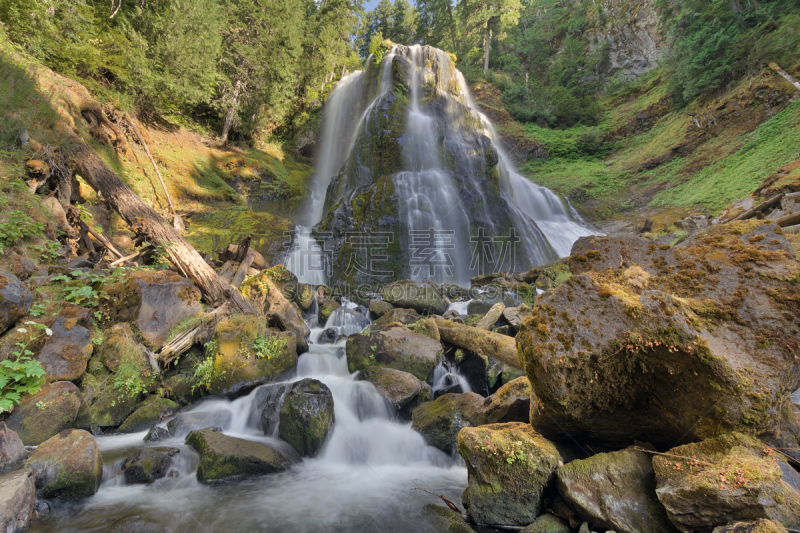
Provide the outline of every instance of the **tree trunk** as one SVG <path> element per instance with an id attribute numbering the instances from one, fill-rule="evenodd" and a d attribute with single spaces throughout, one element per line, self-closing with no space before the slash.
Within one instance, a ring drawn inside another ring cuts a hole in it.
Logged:
<path id="1" fill-rule="evenodd" d="M 148 206 L 88 147 L 84 144 L 76 153 L 76 169 L 88 184 L 103 197 L 136 232 L 145 235 L 150 242 L 163 247 L 171 262 L 199 287 L 213 304 L 218 304 L 229 300 L 234 311 L 247 314 L 258 314 L 252 305 L 237 291 L 219 278 L 215 271 L 206 263 L 200 255 L 173 227 L 165 223 L 153 209 Z"/>
<path id="2" fill-rule="evenodd" d="M 241 80 L 237 80 L 234 84 L 234 87 L 224 121 L 223 129 L 220 140 L 221 144 L 227 143 L 229 134 L 235 123 L 237 109 L 240 102 L 240 98 L 243 87 Z"/>
<path id="3" fill-rule="evenodd" d="M 484 51 L 485 53 L 483 74 L 486 75 L 488 71 L 489 66 L 489 62 L 491 39 L 491 33 L 490 22 L 491 21 L 487 20 L 486 27 L 486 32 L 484 38 Z"/>
<path id="4" fill-rule="evenodd" d="M 780 66 L 773 62 L 769 64 L 770 68 L 775 71 L 787 80 L 791 84 L 800 91 L 800 82 L 781 68 Z"/>
<path id="5" fill-rule="evenodd" d="M 515 339 L 504 335 L 483 330 L 473 327 L 443 319 L 435 319 L 440 334 L 441 340 L 487 357 L 492 357 L 512 367 L 523 369 L 517 354 Z"/>

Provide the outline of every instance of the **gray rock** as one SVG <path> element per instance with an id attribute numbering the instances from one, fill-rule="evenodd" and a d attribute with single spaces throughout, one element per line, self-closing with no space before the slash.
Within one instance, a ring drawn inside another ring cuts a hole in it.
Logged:
<path id="1" fill-rule="evenodd" d="M 253 411 L 258 417 L 258 425 L 265 435 L 274 436 L 277 434 L 280 418 L 280 411 L 286 394 L 291 388 L 291 384 L 285 383 L 277 383 L 263 386 L 258 389 L 253 405 Z"/>
<path id="2" fill-rule="evenodd" d="M 18 434 L 24 445 L 38 445 L 66 429 L 74 428 L 87 430 L 91 429 L 92 421 L 88 406 L 79 390 L 73 383 L 64 381 L 49 384 L 37 393 L 23 398 L 20 403 L 6 420 L 7 426 Z"/>
<path id="3" fill-rule="evenodd" d="M 531 524 L 522 529 L 520 533 L 572 533 L 572 529 L 561 519 L 551 514 L 547 513 L 539 517 Z"/>
<path id="4" fill-rule="evenodd" d="M 462 428 L 481 425 L 485 423 L 485 417 L 483 411 L 484 398 L 477 394 L 471 392 L 460 394 L 446 394 L 430 402 L 423 403 L 412 411 L 412 429 L 420 433 L 428 444 L 437 448 L 448 454 L 453 453 L 456 447 L 456 439 Z"/>
<path id="5" fill-rule="evenodd" d="M 155 426 L 150 430 L 144 438 L 144 442 L 156 442 L 167 439 L 171 437 L 169 430 L 163 427 Z"/>
<path id="6" fill-rule="evenodd" d="M 493 306 L 499 303 L 503 303 L 506 308 L 511 307 L 518 307 L 523 303 L 514 292 L 497 290 L 482 294 L 477 295 L 467 306 L 468 315 L 478 314 L 483 315 L 487 314 Z"/>
<path id="7" fill-rule="evenodd" d="M 4 470 L 12 468 L 19 464 L 27 458 L 28 454 L 22 442 L 17 433 L 7 427 L 5 423 L 0 422 L 0 470 Z"/>
<path id="8" fill-rule="evenodd" d="M 143 448 L 125 460 L 122 467 L 122 472 L 127 484 L 149 484 L 166 475 L 170 465 L 170 459 L 175 453 L 179 453 L 179 448 Z"/>
<path id="9" fill-rule="evenodd" d="M 62 432 L 41 444 L 24 464 L 36 471 L 36 481 L 37 496 L 43 498 L 57 498 L 65 500 L 81 499 L 95 494 L 102 480 L 103 466 L 102 458 L 94 436 L 83 430 L 70 429 Z"/>
<path id="10" fill-rule="evenodd" d="M 17 277 L 12 273 L 0 270 L 0 335 L 16 323 L 20 319 L 27 315 L 33 301 L 33 294 L 25 288 Z"/>
<path id="11" fill-rule="evenodd" d="M 431 385 L 421 381 L 412 374 L 391 368 L 371 367 L 359 372 L 356 379 L 360 381 L 368 381 L 372 383 L 380 394 L 391 404 L 395 412 L 403 419 L 411 419 L 411 414 L 414 408 L 423 403 L 433 399 Z"/>
<path id="12" fill-rule="evenodd" d="M 382 287 L 380 292 L 383 299 L 396 307 L 411 309 L 423 314 L 443 314 L 447 309 L 448 305 L 445 300 L 441 288 L 436 285 L 408 280 L 400 280 Z"/>
<path id="13" fill-rule="evenodd" d="M 334 420 L 334 403 L 331 391 L 326 385 L 317 380 L 306 378 L 293 384 L 290 390 L 286 393 L 279 415 L 279 436 L 287 442 L 303 457 L 314 457 L 320 452 L 333 428 Z"/>
<path id="14" fill-rule="evenodd" d="M 369 310 L 373 317 L 376 319 L 381 317 L 393 309 L 395 309 L 393 305 L 386 301 L 377 299 L 374 299 L 369 302 Z"/>
<path id="15" fill-rule="evenodd" d="M 0 531 L 8 533 L 27 531 L 30 519 L 33 515 L 35 500 L 35 474 L 33 468 L 25 468 L 0 475 Z"/>
<path id="16" fill-rule="evenodd" d="M 327 328 L 321 332 L 317 340 L 318 344 L 331 344 L 335 343 L 338 337 L 338 334 L 335 328 Z"/>
<path id="17" fill-rule="evenodd" d="M 701 229 L 707 228 L 710 224 L 706 215 L 694 215 L 693 216 L 687 217 L 679 221 L 675 222 L 675 226 L 688 233 Z"/>
<path id="18" fill-rule="evenodd" d="M 87 364 L 93 353 L 93 347 L 89 330 L 82 326 L 75 324 L 74 320 L 58 316 L 51 328 L 53 333 L 39 352 L 35 357 L 42 365 L 51 380 L 75 381 L 85 373 Z"/>
<path id="19" fill-rule="evenodd" d="M 158 280 L 134 277 L 139 287 L 141 302 L 136 315 L 136 324 L 142 337 L 147 344 L 154 347 L 162 345 L 168 338 L 171 330 L 178 324 L 202 311 L 200 300 L 202 295 L 197 287 L 189 281 L 177 276 L 168 280 Z"/>

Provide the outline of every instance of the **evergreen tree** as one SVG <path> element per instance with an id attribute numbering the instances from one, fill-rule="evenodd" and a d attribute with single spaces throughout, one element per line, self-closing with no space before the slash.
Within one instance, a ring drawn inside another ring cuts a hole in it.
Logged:
<path id="1" fill-rule="evenodd" d="M 388 37 L 392 34 L 393 22 L 393 6 L 391 0 L 380 0 L 380 1 L 374 10 L 375 23 L 374 32 L 380 32 L 384 37 Z"/>
<path id="2" fill-rule="evenodd" d="M 411 44 L 414 40 L 414 10 L 408 0 L 395 0 L 392 18 L 392 24 L 391 31 L 389 38 L 396 43 Z"/>
<path id="3" fill-rule="evenodd" d="M 450 47 L 455 39 L 456 27 L 453 9 L 450 0 L 416 0 L 417 21 L 415 33 L 417 41 L 434 46 L 442 48 Z"/>
<path id="4" fill-rule="evenodd" d="M 460 0 L 459 9 L 466 34 L 473 37 L 480 36 L 483 42 L 484 59 L 483 74 L 488 71 L 492 34 L 500 31 L 503 26 L 513 25 L 517 23 L 521 6 L 520 0 Z"/>

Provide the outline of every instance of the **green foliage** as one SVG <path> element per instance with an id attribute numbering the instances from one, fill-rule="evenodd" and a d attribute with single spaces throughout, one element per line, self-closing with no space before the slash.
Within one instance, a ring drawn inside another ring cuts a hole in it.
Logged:
<path id="1" fill-rule="evenodd" d="M 121 394 L 134 398 L 139 396 L 147 391 L 149 383 L 152 382 L 152 374 L 149 368 L 143 367 L 141 363 L 142 353 L 124 353 L 121 359 L 119 368 L 114 374 L 113 388 Z"/>
<path id="2" fill-rule="evenodd" d="M 270 359 L 274 356 L 279 356 L 288 343 L 288 339 L 277 336 L 268 335 L 268 336 L 258 335 L 254 342 L 253 349 L 257 358 L 263 358 Z"/>
<path id="3" fill-rule="evenodd" d="M 23 394 L 34 394 L 40 390 L 45 383 L 45 371 L 39 362 L 30 357 L 34 353 L 28 349 L 29 345 L 44 336 L 51 336 L 52 332 L 46 325 L 30 321 L 26 321 L 23 327 L 17 328 L 17 332 L 23 335 L 27 335 L 27 339 L 16 343 L 15 349 L 12 353 L 12 358 L 0 362 L 0 413 L 10 412 L 19 401 Z"/>
<path id="4" fill-rule="evenodd" d="M 60 286 L 63 292 L 63 298 L 67 301 L 79 305 L 92 308 L 98 306 L 103 300 L 107 300 L 110 296 L 102 289 L 105 284 L 116 282 L 122 280 L 125 270 L 119 267 L 112 272 L 105 271 L 99 274 L 92 272 L 88 273 L 78 270 L 73 271 L 68 275 L 57 275 L 51 278 L 51 282 L 63 282 Z"/>
<path id="5" fill-rule="evenodd" d="M 5 247 L 15 246 L 19 242 L 33 236 L 40 234 L 44 231 L 45 225 L 23 212 L 18 210 L 14 210 L 8 214 L 5 222 L 0 223 L 0 253 L 3 253 Z"/>
<path id="6" fill-rule="evenodd" d="M 198 388 L 209 389 L 213 375 L 213 357 L 207 357 L 195 368 L 194 375 L 194 382 L 192 386 L 192 393 Z"/>

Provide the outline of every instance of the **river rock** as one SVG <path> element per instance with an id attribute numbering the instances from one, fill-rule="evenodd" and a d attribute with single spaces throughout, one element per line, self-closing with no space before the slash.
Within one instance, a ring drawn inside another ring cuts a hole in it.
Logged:
<path id="1" fill-rule="evenodd" d="M 327 328 L 321 332 L 316 343 L 321 344 L 331 344 L 335 343 L 338 338 L 338 332 L 333 328 Z"/>
<path id="2" fill-rule="evenodd" d="M 287 374 L 293 372 L 297 364 L 296 344 L 294 334 L 290 332 L 276 332 L 267 329 L 264 319 L 253 315 L 237 315 L 223 318 L 219 323 L 213 338 L 213 373 L 209 393 L 218 394 L 240 382 L 259 380 L 263 383 L 285 378 Z M 258 348 L 265 342 L 270 343 L 269 353 L 259 353 Z"/>
<path id="3" fill-rule="evenodd" d="M 531 404 L 531 387 L 527 377 L 523 376 L 504 385 L 493 394 L 485 399 L 483 409 L 486 423 L 525 422 L 529 420 Z"/>
<path id="4" fill-rule="evenodd" d="M 333 428 L 334 420 L 334 405 L 332 393 L 325 384 L 317 380 L 306 378 L 293 384 L 290 390 L 286 393 L 279 415 L 279 436 L 287 442 L 303 457 L 314 457 L 320 452 Z"/>
<path id="5" fill-rule="evenodd" d="M 197 478 L 201 483 L 232 482 L 251 477 L 275 473 L 284 471 L 297 461 L 284 450 L 273 445 L 231 437 L 208 429 L 191 431 L 185 442 L 192 446 L 201 456 L 197 471 Z"/>
<path id="6" fill-rule="evenodd" d="M 335 310 L 341 308 L 341 304 L 337 301 L 328 299 L 323 301 L 319 308 L 318 314 L 318 318 L 319 324 L 324 326 L 331 315 Z"/>
<path id="7" fill-rule="evenodd" d="M 464 496 L 468 517 L 471 522 L 488 525 L 523 526 L 531 524 L 539 514 L 542 506 L 542 492 L 554 475 L 557 468 L 563 464 L 561 456 L 555 446 L 535 431 L 530 425 L 523 423 L 507 423 L 464 428 L 458 435 L 458 450 L 466 464 L 469 476 L 469 484 Z"/>
<path id="8" fill-rule="evenodd" d="M 423 403 L 412 411 L 412 428 L 421 434 L 427 443 L 449 454 L 455 451 L 457 436 L 463 427 L 476 426 L 485 423 L 485 418 L 482 410 L 484 398 L 477 394 L 470 392 L 461 394 L 444 394 L 431 402 Z"/>
<path id="9" fill-rule="evenodd" d="M 618 452 L 600 453 L 589 458 L 572 461 L 557 470 L 557 487 L 560 494 L 571 507 L 576 510 L 580 519 L 592 523 L 595 527 L 614 530 L 618 533 L 637 533 L 645 531 L 655 533 L 674 533 L 675 529 L 668 519 L 665 509 L 658 500 L 655 493 L 656 483 L 650 455 L 630 448 Z"/>
<path id="10" fill-rule="evenodd" d="M 367 334 L 356 334 L 347 338 L 346 346 L 347 360 L 351 372 L 374 366 L 392 368 L 410 373 L 419 379 L 425 381 L 430 377 L 440 358 L 442 351 L 441 343 L 423 335 L 412 332 L 405 328 L 393 328 L 386 331 L 378 331 Z"/>
<path id="11" fill-rule="evenodd" d="M 148 431 L 143 440 L 146 442 L 157 442 L 168 439 L 171 435 L 168 429 L 160 426 L 155 426 Z"/>
<path id="12" fill-rule="evenodd" d="M 395 323 L 406 325 L 410 325 L 415 323 L 420 320 L 421 316 L 415 311 L 411 309 L 394 308 L 383 315 L 375 321 L 374 325 L 375 329 L 382 329 L 390 324 Z"/>
<path id="13" fill-rule="evenodd" d="M 41 363 L 48 376 L 49 380 L 58 381 L 71 381 L 79 379 L 85 372 L 87 368 L 87 364 L 93 353 L 93 347 L 89 329 L 91 325 L 90 310 L 84 307 L 73 305 L 65 305 L 60 311 L 57 317 L 52 317 L 45 319 L 35 319 L 35 321 L 43 324 L 51 329 L 52 335 L 42 337 L 43 343 L 40 349 L 37 342 L 28 347 L 36 353 L 33 357 Z"/>
<path id="14" fill-rule="evenodd" d="M 102 480 L 103 466 L 102 458 L 94 436 L 86 431 L 75 429 L 69 429 L 62 432 L 39 445 L 24 465 L 32 467 L 36 474 L 37 496 L 45 499 L 54 498 L 69 500 L 84 498 L 95 494 Z"/>
<path id="15" fill-rule="evenodd" d="M 159 533 L 163 531 L 163 526 L 158 523 L 148 520 L 148 518 L 136 515 L 123 518 L 115 522 L 110 526 L 102 531 L 105 533 Z"/>
<path id="16" fill-rule="evenodd" d="M 27 315 L 33 302 L 33 294 L 25 288 L 18 278 L 14 274 L 0 269 L 0 334 L 4 333 L 20 319 Z"/>
<path id="17" fill-rule="evenodd" d="M 394 309 L 394 306 L 390 303 L 384 300 L 372 299 L 369 303 L 369 310 L 372 316 L 377 319 Z"/>
<path id="18" fill-rule="evenodd" d="M 17 433 L 7 427 L 5 423 L 0 422 L 0 471 L 9 469 L 14 467 L 26 459 L 28 454 L 22 442 Z"/>
<path id="19" fill-rule="evenodd" d="M 316 299 L 316 293 L 312 284 L 298 283 L 296 287 L 294 300 L 302 311 L 308 311 Z"/>
<path id="20" fill-rule="evenodd" d="M 173 415 L 180 409 L 180 405 L 166 398 L 154 395 L 147 399 L 130 415 L 125 420 L 117 429 L 116 433 L 133 433 L 149 429 L 159 422 L 168 418 Z"/>
<path id="21" fill-rule="evenodd" d="M 516 307 L 508 307 L 503 310 L 503 315 L 511 327 L 514 334 L 519 331 L 520 326 L 525 319 L 530 316 L 531 308 L 524 304 Z"/>
<path id="22" fill-rule="evenodd" d="M 670 456 L 654 456 L 653 461 L 657 485 L 656 493 L 672 523 L 683 531 L 709 531 L 717 526 L 739 520 L 770 519 L 792 528 L 800 527 L 800 495 L 797 491 L 800 477 L 777 453 L 768 449 L 755 438 L 741 433 L 733 432 L 699 442 L 677 447 L 669 451 Z"/>
<path id="23" fill-rule="evenodd" d="M 569 265 L 574 274 L 535 306 L 516 337 L 519 356 L 541 406 L 530 421 L 544 435 L 557 440 L 567 434 L 582 442 L 616 447 L 628 445 L 634 438 L 665 448 L 682 439 L 702 440 L 736 428 L 752 434 L 774 434 L 779 430 L 786 393 L 800 387 L 800 375 L 795 370 L 796 361 L 784 347 L 800 341 L 795 298 L 800 296 L 798 284 L 785 281 L 800 273 L 800 265 L 775 223 L 754 220 L 728 223 L 697 232 L 678 246 L 661 245 L 636 237 L 583 237 L 575 243 Z M 756 373 L 744 369 L 762 368 Z"/>
<path id="24" fill-rule="evenodd" d="M 496 304 L 501 303 L 506 307 L 518 307 L 523 303 L 514 292 L 501 290 L 493 290 L 486 293 L 477 295 L 473 300 L 469 302 L 467 309 L 468 315 L 478 314 L 484 317 Z"/>
<path id="25" fill-rule="evenodd" d="M 140 450 L 131 456 L 125 459 L 122 468 L 122 473 L 127 484 L 149 484 L 166 475 L 170 465 L 170 459 L 175 453 L 179 453 L 179 448 L 152 448 L 148 447 Z"/>
<path id="26" fill-rule="evenodd" d="M 10 533 L 28 531 L 29 521 L 33 514 L 35 502 L 35 471 L 31 468 L 24 468 L 11 472 L 0 474 L 0 531 Z"/>
<path id="27" fill-rule="evenodd" d="M 788 533 L 786 528 L 778 522 L 771 520 L 759 519 L 754 521 L 738 522 L 714 528 L 713 533 Z"/>
<path id="28" fill-rule="evenodd" d="M 387 302 L 396 307 L 411 309 L 423 314 L 433 314 L 442 315 L 447 309 L 448 305 L 439 287 L 429 283 L 417 282 L 409 280 L 399 280 L 384 286 L 380 291 L 381 297 Z"/>
<path id="29" fill-rule="evenodd" d="M 23 443 L 30 446 L 38 445 L 64 430 L 72 428 L 90 430 L 92 424 L 92 420 L 89 408 L 79 390 L 72 382 L 54 382 L 46 386 L 36 394 L 24 397 L 5 421 L 7 426 L 18 434 Z"/>
<path id="30" fill-rule="evenodd" d="M 412 410 L 422 403 L 433 400 L 433 396 L 431 386 L 421 381 L 412 374 L 391 368 L 370 367 L 359 372 L 356 379 L 371 382 L 376 388 L 379 393 L 391 403 L 395 411 L 403 419 L 410 419 Z"/>
<path id="31" fill-rule="evenodd" d="M 572 528 L 557 516 L 547 513 L 540 516 L 531 524 L 522 529 L 520 533 L 572 533 Z"/>
<path id="32" fill-rule="evenodd" d="M 193 373 L 189 372 L 176 374 L 166 379 L 164 383 L 164 391 L 166 396 L 178 403 L 185 406 L 190 404 L 198 400 L 203 397 L 202 387 L 196 386 L 196 379 Z"/>
<path id="33" fill-rule="evenodd" d="M 178 414 L 171 420 L 167 424 L 167 429 L 172 436 L 179 437 L 187 434 L 192 431 L 211 427 L 226 426 L 231 422 L 231 415 L 229 411 L 225 410 L 217 411 L 199 411 L 183 412 Z"/>
<path id="34" fill-rule="evenodd" d="M 252 409 L 254 413 L 258 416 L 258 425 L 265 435 L 272 436 L 277 436 L 277 432 L 280 420 L 280 412 L 287 392 L 292 389 L 292 384 L 288 383 L 266 384 L 257 390 Z"/>
<path id="35" fill-rule="evenodd" d="M 300 313 L 284 295 L 281 290 L 281 285 L 296 279 L 291 273 L 280 265 L 248 278 L 241 286 L 240 291 L 251 303 L 258 310 L 266 316 L 272 313 L 280 313 L 292 326 L 292 331 L 302 332 L 302 337 L 308 339 L 310 331 Z"/>
<path id="36" fill-rule="evenodd" d="M 427 504 L 422 508 L 422 514 L 431 529 L 425 528 L 424 531 L 431 531 L 435 533 L 476 533 L 469 526 L 461 514 L 441 505 Z"/>

